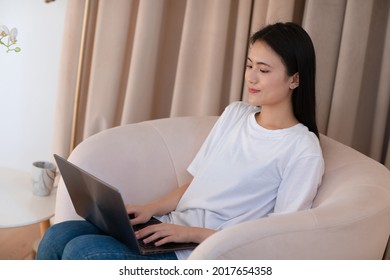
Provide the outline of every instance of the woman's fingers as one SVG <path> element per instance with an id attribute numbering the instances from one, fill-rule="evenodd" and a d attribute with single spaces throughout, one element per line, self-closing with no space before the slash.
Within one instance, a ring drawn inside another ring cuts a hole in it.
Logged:
<path id="1" fill-rule="evenodd" d="M 161 223 L 163 224 L 152 225 L 140 230 L 136 232 L 136 238 L 141 239 L 146 243 L 155 242 L 155 245 L 158 246 L 171 242 L 188 242 L 183 238 L 185 235 L 185 231 L 189 229 L 186 227 L 176 225 Z"/>
<path id="2" fill-rule="evenodd" d="M 150 220 L 151 216 L 147 210 L 147 207 L 142 205 L 126 205 L 126 210 L 129 215 L 129 218 L 132 225 L 135 225 L 145 223 Z"/>

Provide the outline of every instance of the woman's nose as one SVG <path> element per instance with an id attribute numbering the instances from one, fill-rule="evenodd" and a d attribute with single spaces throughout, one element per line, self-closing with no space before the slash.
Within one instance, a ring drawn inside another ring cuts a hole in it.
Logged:
<path id="1" fill-rule="evenodd" d="M 254 70 L 253 72 L 253 69 L 248 69 L 246 72 L 246 79 L 248 83 L 252 84 L 256 84 L 258 82 L 258 78 Z"/>

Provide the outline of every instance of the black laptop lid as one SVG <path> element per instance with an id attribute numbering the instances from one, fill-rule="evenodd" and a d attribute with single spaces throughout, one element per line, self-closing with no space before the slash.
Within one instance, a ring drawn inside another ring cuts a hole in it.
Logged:
<path id="1" fill-rule="evenodd" d="M 104 232 L 112 236 L 132 248 L 137 248 L 137 240 L 135 239 L 124 203 L 120 193 L 117 189 L 111 186 L 66 160 L 55 154 L 54 156 L 57 163 L 77 214 L 93 224 Z"/>

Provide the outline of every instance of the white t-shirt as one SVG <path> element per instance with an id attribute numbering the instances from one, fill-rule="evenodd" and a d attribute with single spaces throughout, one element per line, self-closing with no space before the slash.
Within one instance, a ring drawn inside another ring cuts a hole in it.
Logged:
<path id="1" fill-rule="evenodd" d="M 255 114 L 260 111 L 259 107 L 249 105 L 243 102 L 235 102 L 228 106 L 217 122 L 187 170 L 195 177 L 178 204 L 176 210 L 165 216 L 159 218 L 163 221 L 176 224 L 220 230 L 235 224 L 276 214 L 292 212 L 310 208 L 321 181 L 324 170 L 324 164 L 321 148 L 317 137 L 306 126 L 299 124 L 286 129 L 274 130 L 269 130 L 262 127 L 256 122 Z M 191 251 L 180 251 L 176 253 L 179 259 L 187 258 Z"/>

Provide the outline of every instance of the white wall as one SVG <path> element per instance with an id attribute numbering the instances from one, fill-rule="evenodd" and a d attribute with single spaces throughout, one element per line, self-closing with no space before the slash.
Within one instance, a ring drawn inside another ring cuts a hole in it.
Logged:
<path id="1" fill-rule="evenodd" d="M 42 0 L 0 0 L 0 24 L 4 24 L 10 29 L 15 26 L 18 30 L 18 46 L 23 50 L 19 53 L 6 53 L 5 48 L 0 45 L 0 166 L 10 167 L 30 171 L 32 162 L 38 160 L 53 160 L 51 153 L 54 116 L 61 49 L 63 37 L 64 23 L 67 0 L 57 0 L 49 4 Z"/>

